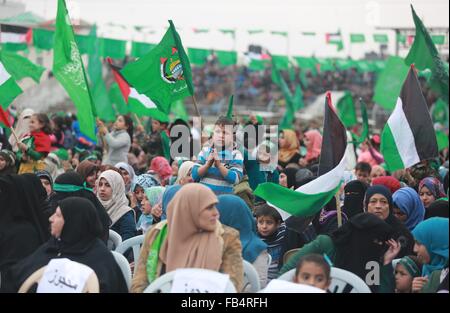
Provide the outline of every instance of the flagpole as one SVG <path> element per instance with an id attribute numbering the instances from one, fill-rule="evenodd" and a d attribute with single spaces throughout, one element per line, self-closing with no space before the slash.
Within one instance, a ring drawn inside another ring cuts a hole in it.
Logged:
<path id="1" fill-rule="evenodd" d="M 337 217 L 338 227 L 341 227 L 342 225 L 342 212 L 340 204 L 340 191 L 337 191 L 339 192 L 335 195 L 336 205 L 337 213 Z"/>
<path id="2" fill-rule="evenodd" d="M 201 116 L 198 109 L 196 99 L 194 95 L 190 96 L 192 97 L 193 102 L 196 114 L 198 117 L 202 117 Z"/>

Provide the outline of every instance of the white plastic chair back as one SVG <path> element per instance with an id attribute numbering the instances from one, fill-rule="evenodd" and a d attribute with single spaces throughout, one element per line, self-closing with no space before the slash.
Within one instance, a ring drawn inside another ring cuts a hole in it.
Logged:
<path id="1" fill-rule="evenodd" d="M 366 285 L 364 281 L 356 275 L 350 272 L 336 267 L 332 267 L 330 275 L 331 277 L 331 283 L 328 289 L 331 293 L 371 293 L 370 288 Z M 295 269 L 292 269 L 279 277 L 278 279 L 281 280 L 293 281 L 295 274 Z"/>
<path id="2" fill-rule="evenodd" d="M 109 235 L 108 239 L 107 246 L 109 250 L 115 250 L 122 242 L 122 237 L 118 233 L 113 230 L 109 229 Z"/>
<path id="3" fill-rule="evenodd" d="M 249 293 L 250 292 L 254 293 L 257 292 L 261 289 L 259 276 L 256 270 L 252 264 L 245 260 L 243 260 L 244 278 L 244 290 L 246 289 L 247 285 L 250 285 Z"/>
<path id="4" fill-rule="evenodd" d="M 141 249 L 144 239 L 144 235 L 140 235 L 128 239 L 124 241 L 116 247 L 115 251 L 124 255 L 125 252 L 130 248 L 132 248 L 135 265 L 137 263 L 140 255 Z"/>
<path id="5" fill-rule="evenodd" d="M 129 291 L 131 287 L 132 276 L 131 269 L 128 260 L 121 254 L 115 251 L 111 251 L 115 259 L 121 270 L 125 280 L 127 287 Z"/>
<path id="6" fill-rule="evenodd" d="M 172 285 L 175 274 L 176 271 L 171 271 L 161 276 L 156 279 L 148 286 L 146 288 L 143 292 L 144 293 L 171 293 Z M 228 280 L 228 283 L 226 287 L 225 293 L 236 293 L 236 290 L 231 280 Z M 211 270 L 201 269 L 193 269 L 191 270 L 202 271 L 209 271 Z"/>

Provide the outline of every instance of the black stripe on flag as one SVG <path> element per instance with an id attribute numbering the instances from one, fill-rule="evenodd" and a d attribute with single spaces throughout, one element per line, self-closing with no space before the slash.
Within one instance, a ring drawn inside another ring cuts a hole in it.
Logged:
<path id="1" fill-rule="evenodd" d="M 345 153 L 347 142 L 346 130 L 331 103 L 331 93 L 327 92 L 326 98 L 324 118 L 323 138 L 320 158 L 318 175 L 320 176 L 330 171 L 338 165 L 342 159 Z"/>
<path id="2" fill-rule="evenodd" d="M 0 27 L 0 31 L 3 32 L 8 33 L 25 34 L 28 32 L 29 28 L 27 27 L 18 26 L 6 24 L 1 24 Z"/>
<path id="3" fill-rule="evenodd" d="M 420 160 L 431 158 L 438 157 L 438 148 L 431 116 L 425 99 L 422 93 L 419 81 L 415 72 L 415 67 L 411 65 L 409 72 L 401 90 L 400 97 L 402 101 L 402 107 L 414 137 L 415 144 Z"/>

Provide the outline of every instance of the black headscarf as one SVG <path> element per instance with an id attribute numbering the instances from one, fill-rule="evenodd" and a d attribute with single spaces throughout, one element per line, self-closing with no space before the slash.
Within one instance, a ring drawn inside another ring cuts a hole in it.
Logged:
<path id="1" fill-rule="evenodd" d="M 444 200 L 437 200 L 432 203 L 428 207 L 425 212 L 425 219 L 427 219 L 433 217 L 440 217 L 449 218 L 449 205 L 448 201 Z"/>
<path id="2" fill-rule="evenodd" d="M 110 218 L 105 209 L 93 192 L 89 190 L 82 188 L 84 184 L 82 177 L 78 173 L 74 172 L 68 172 L 58 176 L 55 181 L 55 185 L 71 185 L 76 186 L 81 188 L 81 189 L 77 191 L 66 192 L 58 191 L 56 187 L 54 193 L 50 199 L 50 207 L 47 213 L 48 217 L 52 215 L 61 201 L 69 197 L 79 197 L 84 198 L 88 200 L 95 206 L 102 228 L 101 234 L 99 238 L 105 241 L 108 239 L 109 229 L 111 222 Z"/>
<path id="3" fill-rule="evenodd" d="M 287 168 L 282 171 L 287 177 L 287 188 L 290 188 L 295 186 L 296 182 L 296 174 L 298 170 L 299 169 L 293 168 Z"/>
<path id="4" fill-rule="evenodd" d="M 1 205 L 0 214 L 0 271 L 2 271 L 30 254 L 50 237 L 48 220 L 43 213 L 47 209 L 46 192 L 39 179 L 35 174 L 28 174 L 18 175 L 14 174 L 0 177 L 0 201 Z"/>
<path id="5" fill-rule="evenodd" d="M 358 180 L 353 180 L 346 184 L 344 191 L 345 197 L 344 195 L 343 211 L 349 219 L 357 214 L 364 212 L 364 199 L 366 191 L 367 191 L 368 185 Z"/>
<path id="6" fill-rule="evenodd" d="M 88 266 L 93 269 L 98 278 L 100 286 L 100 292 L 127 292 L 126 284 L 122 273 L 113 256 L 106 246 L 98 237 L 101 230 L 101 226 L 95 206 L 88 200 L 80 197 L 69 197 L 61 201 L 59 205 L 64 219 L 64 223 L 60 238 L 53 237 L 41 246 L 32 254 L 8 270 L 4 275 L 5 279 L 2 283 L 2 291 L 7 292 L 16 292 L 26 278 L 38 269 L 48 264 L 51 259 L 58 258 L 67 258 L 71 260 Z"/>
<path id="7" fill-rule="evenodd" d="M 393 200 L 392 195 L 389 189 L 382 185 L 375 185 L 371 186 L 367 189 L 364 202 L 365 210 L 367 213 L 368 204 L 371 197 L 376 194 L 380 194 L 384 196 L 387 200 L 389 204 L 389 214 L 385 221 L 387 223 L 394 229 L 393 239 L 397 240 L 402 246 L 398 256 L 400 258 L 409 255 L 413 254 L 414 238 L 411 233 L 402 222 L 399 221 L 393 214 Z"/>
<path id="8" fill-rule="evenodd" d="M 65 222 L 59 240 L 61 244 L 60 246 L 60 250 L 66 252 L 72 252 L 84 251 L 94 239 L 100 237 L 102 229 L 96 208 L 90 201 L 84 198 L 76 197 L 68 197 L 58 203 Z"/>
<path id="9" fill-rule="evenodd" d="M 392 238 L 393 228 L 377 216 L 373 214 L 366 213 L 362 213 L 356 215 L 337 230 L 331 234 L 331 237 L 336 249 L 336 254 L 334 266 L 340 268 L 347 270 L 355 274 L 364 280 L 367 273 L 366 266 L 368 262 L 373 261 L 377 262 L 383 266 L 382 259 L 387 249 L 386 241 Z M 378 242 L 383 244 L 375 243 Z"/>

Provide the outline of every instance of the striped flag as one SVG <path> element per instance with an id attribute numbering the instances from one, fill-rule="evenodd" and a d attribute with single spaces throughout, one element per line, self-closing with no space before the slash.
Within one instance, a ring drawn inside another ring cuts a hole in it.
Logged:
<path id="1" fill-rule="evenodd" d="M 0 45 L 4 46 L 5 50 L 14 51 L 27 50 L 27 45 L 31 44 L 32 38 L 32 29 L 27 27 L 18 26 L 12 25 L 2 24 L 0 27 Z"/>
<path id="2" fill-rule="evenodd" d="M 121 73 L 119 68 L 113 65 L 111 58 L 106 58 L 111 67 L 113 74 L 114 78 L 118 85 L 125 100 L 129 107 L 129 111 L 135 113 L 139 116 L 149 116 L 154 118 L 160 121 L 168 121 L 168 115 L 158 110 L 156 105 L 149 97 L 144 94 L 141 94 L 127 82 Z"/>
<path id="3" fill-rule="evenodd" d="M 381 152 L 385 159 L 386 164 L 391 172 L 397 170 L 410 167 L 422 160 L 438 157 L 438 147 L 431 117 L 425 100 L 413 65 L 411 65 L 409 72 L 396 103 L 394 110 L 390 116 L 383 130 L 381 138 Z"/>
<path id="4" fill-rule="evenodd" d="M 12 101 L 19 95 L 22 93 L 22 90 L 11 75 L 6 69 L 4 65 L 0 59 L 0 104 L 3 108 L 7 108 Z"/>
<path id="5" fill-rule="evenodd" d="M 331 94 L 329 91 L 326 96 L 324 123 L 323 138 L 321 154 L 319 164 L 319 177 L 295 190 L 295 191 L 273 183 L 264 183 L 259 185 L 255 190 L 255 194 L 265 200 L 271 205 L 278 209 L 278 210 L 285 221 L 290 215 L 299 216 L 311 216 L 315 214 L 327 203 L 331 200 L 338 191 L 342 183 L 346 164 L 346 155 L 347 139 L 346 130 L 335 111 L 331 101 Z"/>

